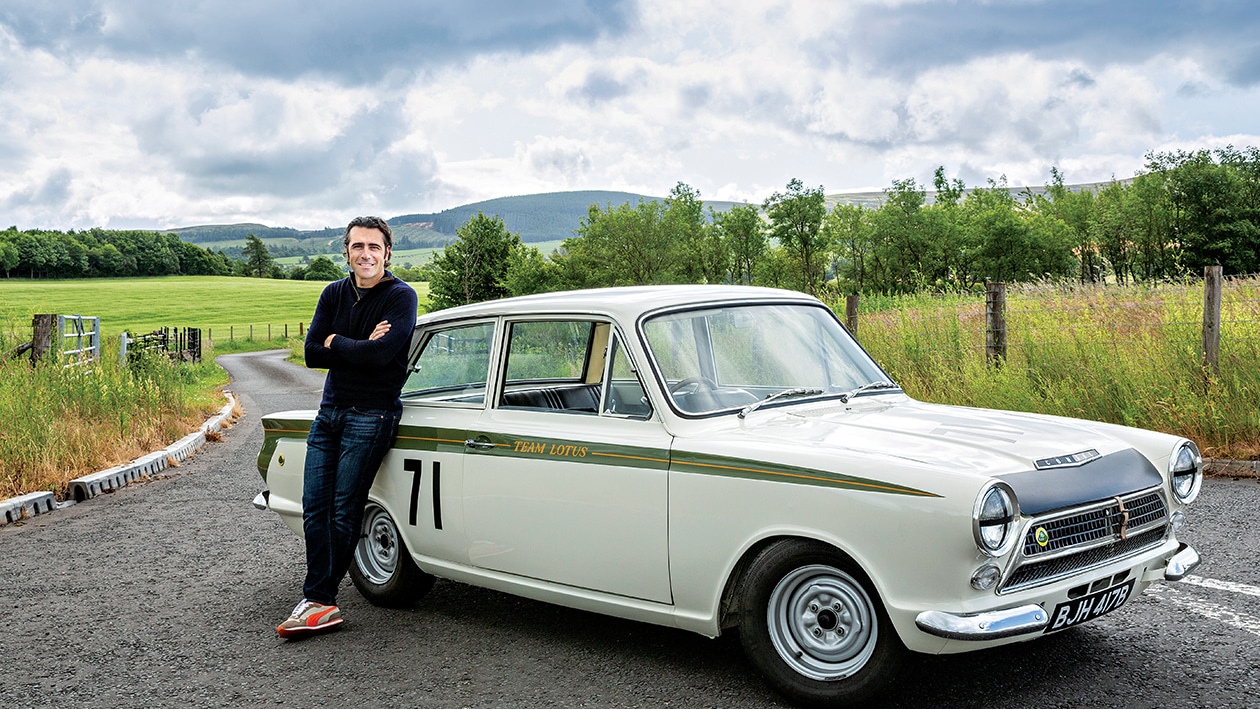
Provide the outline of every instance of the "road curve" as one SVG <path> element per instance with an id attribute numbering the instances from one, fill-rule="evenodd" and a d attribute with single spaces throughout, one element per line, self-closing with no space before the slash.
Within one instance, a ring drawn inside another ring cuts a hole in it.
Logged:
<path id="1" fill-rule="evenodd" d="M 340 598 L 348 622 L 336 633 L 297 642 L 280 641 L 273 629 L 298 599 L 303 572 L 302 543 L 271 513 L 256 511 L 249 502 L 262 486 L 254 462 L 263 438 L 258 416 L 268 412 L 317 406 L 323 375 L 283 361 L 284 351 L 221 356 L 245 414 L 223 437 L 163 477 L 0 530 L 0 606 L 7 620 L 0 632 L 0 697 L 23 707 L 249 706 L 582 707 L 768 707 L 784 705 L 750 668 L 733 637 L 710 638 L 546 605 L 442 580 L 413 611 L 380 610 L 366 603 L 348 583 Z M 1190 585 L 1159 584 L 1127 606 L 1084 627 L 1033 642 L 960 656 L 918 658 L 884 705 L 889 707 L 1076 706 L 1175 707 L 1260 706 L 1260 686 L 1252 673 L 1260 657 L 1260 584 L 1255 533 L 1260 490 L 1255 480 L 1209 480 L 1187 535 L 1207 560 Z"/>

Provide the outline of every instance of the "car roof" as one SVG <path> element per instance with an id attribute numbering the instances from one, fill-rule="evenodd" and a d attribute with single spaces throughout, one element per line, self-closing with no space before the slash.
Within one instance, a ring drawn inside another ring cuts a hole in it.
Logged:
<path id="1" fill-rule="evenodd" d="M 437 320 L 457 319 L 517 314 L 584 313 L 607 315 L 626 323 L 632 323 L 643 313 L 667 307 L 740 301 L 818 301 L 811 296 L 795 291 L 762 287 L 730 285 L 654 285 L 604 288 L 555 292 L 515 297 L 460 306 L 433 312 L 418 318 L 417 323 L 421 324 Z"/>

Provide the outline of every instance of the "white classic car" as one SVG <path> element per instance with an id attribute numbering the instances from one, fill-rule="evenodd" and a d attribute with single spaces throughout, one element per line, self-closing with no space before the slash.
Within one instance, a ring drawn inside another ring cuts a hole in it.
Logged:
<path id="1" fill-rule="evenodd" d="M 927 404 L 909 398 L 860 347 L 826 306 L 801 293 L 749 287 L 668 286 L 594 290 L 523 297 L 454 308 L 418 317 L 399 433 L 374 482 L 351 575 L 358 590 L 373 604 L 412 604 L 439 576 L 527 597 L 716 636 L 735 627 L 748 656 L 777 690 L 800 705 L 835 706 L 871 701 L 896 676 L 906 652 L 956 653 L 1024 640 L 1074 626 L 1114 610 L 1156 580 L 1180 580 L 1200 558 L 1175 536 L 1202 484 L 1201 456 L 1192 441 L 1160 433 L 1068 418 Z M 314 411 L 288 411 L 264 416 L 265 442 L 257 463 L 268 488 L 255 499 L 300 534 L 304 445 Z"/>

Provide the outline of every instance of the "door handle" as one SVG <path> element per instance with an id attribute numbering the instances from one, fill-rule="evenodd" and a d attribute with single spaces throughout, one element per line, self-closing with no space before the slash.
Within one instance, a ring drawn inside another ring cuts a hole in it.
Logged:
<path id="1" fill-rule="evenodd" d="M 472 439 L 468 439 L 464 441 L 465 447 L 480 450 L 487 450 L 492 449 L 496 446 L 492 442 L 486 441 L 480 441 Z"/>

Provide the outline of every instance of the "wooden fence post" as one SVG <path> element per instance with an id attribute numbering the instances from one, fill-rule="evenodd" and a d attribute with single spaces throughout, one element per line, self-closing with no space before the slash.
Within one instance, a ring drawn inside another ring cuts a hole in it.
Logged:
<path id="1" fill-rule="evenodd" d="M 846 296 L 845 305 L 845 323 L 851 335 L 855 338 L 857 337 L 859 295 L 855 294 Z"/>
<path id="2" fill-rule="evenodd" d="M 299 322 L 298 327 L 298 333 L 299 337 L 304 337 L 304 322 Z"/>
<path id="3" fill-rule="evenodd" d="M 32 326 L 33 334 L 32 339 L 31 358 L 32 364 L 40 361 L 46 354 L 52 350 L 54 334 L 56 328 L 57 314 L 37 314 L 33 316 Z"/>
<path id="4" fill-rule="evenodd" d="M 986 284 L 986 359 L 991 366 L 999 366 L 1004 363 L 1007 353 L 1006 320 L 1005 315 L 1006 293 L 1006 284 L 1001 282 Z"/>
<path id="5" fill-rule="evenodd" d="M 1219 375 L 1219 362 L 1222 292 L 1222 266 L 1205 266 L 1204 277 L 1204 300 L 1202 334 L 1202 348 L 1204 365 L 1214 375 Z"/>

